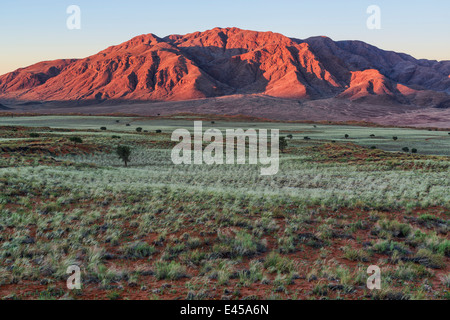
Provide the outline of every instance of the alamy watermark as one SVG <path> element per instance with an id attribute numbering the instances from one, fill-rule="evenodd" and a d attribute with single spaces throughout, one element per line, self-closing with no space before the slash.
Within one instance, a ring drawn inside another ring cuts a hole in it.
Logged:
<path id="1" fill-rule="evenodd" d="M 262 165 L 260 171 L 261 175 L 275 175 L 279 169 L 279 129 L 270 129 L 270 156 L 268 152 L 269 135 L 267 129 L 249 129 L 244 131 L 243 129 L 226 129 L 225 134 L 225 140 L 223 133 L 217 129 L 208 129 L 203 133 L 202 121 L 194 121 L 194 129 L 193 144 L 191 133 L 186 129 L 176 129 L 172 134 L 171 140 L 180 142 L 173 149 L 171 155 L 172 162 L 175 164 L 205 164 L 209 165 L 216 164 L 246 164 L 247 157 L 248 159 L 248 164 L 257 165 L 258 163 Z M 246 142 L 248 138 L 248 157 L 246 155 Z M 203 150 L 203 142 L 209 143 Z M 225 141 L 225 162 L 224 159 L 224 139 Z"/>
<path id="2" fill-rule="evenodd" d="M 367 28 L 370 30 L 377 30 L 381 29 L 381 9 L 379 6 L 375 5 L 370 5 L 367 9 L 367 14 L 370 14 L 366 22 Z"/>
<path id="3" fill-rule="evenodd" d="M 77 30 L 81 29 L 81 10 L 79 6 L 75 5 L 71 5 L 67 7 L 66 12 L 69 16 L 66 21 L 66 25 L 69 30 Z"/>
<path id="4" fill-rule="evenodd" d="M 367 273 L 371 275 L 367 278 L 367 288 L 370 290 L 376 289 L 379 290 L 381 289 L 381 270 L 378 266 L 374 265 L 368 266 Z"/>
<path id="5" fill-rule="evenodd" d="M 66 284 L 68 289 L 70 290 L 77 289 L 81 289 L 81 271 L 79 266 L 77 265 L 71 265 L 67 268 L 66 273 L 70 275 L 67 280 Z"/>

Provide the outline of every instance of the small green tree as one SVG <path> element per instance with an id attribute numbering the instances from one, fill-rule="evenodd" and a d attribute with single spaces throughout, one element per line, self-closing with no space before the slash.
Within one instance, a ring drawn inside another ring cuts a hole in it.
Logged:
<path id="1" fill-rule="evenodd" d="M 79 143 L 83 143 L 83 141 L 80 137 L 76 136 L 72 137 L 70 137 L 69 140 L 73 142 L 75 143 L 73 144 Z"/>
<path id="2" fill-rule="evenodd" d="M 138 132 L 142 132 L 143 128 L 142 130 L 142 127 L 137 127 L 136 130 Z"/>
<path id="3" fill-rule="evenodd" d="M 413 153 L 417 153 L 419 151 L 415 148 L 414 148 L 410 151 Z"/>
<path id="4" fill-rule="evenodd" d="M 287 135 L 287 139 L 288 137 L 291 141 L 293 139 L 293 135 L 291 134 Z"/>
<path id="5" fill-rule="evenodd" d="M 393 138 L 394 141 L 397 141 L 398 139 L 397 135 L 396 137 L 395 135 Z"/>
<path id="6" fill-rule="evenodd" d="M 409 148 L 407 147 L 405 147 L 401 149 L 405 152 L 409 152 Z"/>
<path id="7" fill-rule="evenodd" d="M 127 165 L 130 160 L 131 152 L 131 148 L 127 146 L 121 146 L 119 145 L 116 150 L 116 152 L 119 157 L 124 163 L 125 167 L 127 167 Z"/>
<path id="8" fill-rule="evenodd" d="M 104 131 L 104 130 L 108 130 L 106 129 L 108 128 L 104 127 L 99 128 Z"/>
<path id="9" fill-rule="evenodd" d="M 344 137 L 347 139 L 349 138 L 349 135 L 347 134 L 346 133 Z"/>
<path id="10" fill-rule="evenodd" d="M 280 148 L 281 152 L 285 152 L 283 151 L 285 150 L 287 146 L 287 142 L 285 137 L 280 137 L 279 140 L 279 150 Z"/>

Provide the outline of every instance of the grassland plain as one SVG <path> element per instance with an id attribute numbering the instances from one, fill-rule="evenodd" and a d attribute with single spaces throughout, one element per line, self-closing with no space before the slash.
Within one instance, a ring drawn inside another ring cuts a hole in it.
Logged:
<path id="1" fill-rule="evenodd" d="M 314 124 L 228 121 L 214 119 L 204 123 L 204 128 L 279 128 L 288 141 L 288 147 L 281 155 L 279 173 L 273 176 L 260 176 L 258 167 L 246 165 L 174 165 L 169 158 L 173 143 L 169 133 L 180 127 L 192 129 L 193 119 L 157 119 L 114 117 L 51 116 L 0 118 L 0 219 L 0 297 L 6 299 L 319 299 L 450 299 L 450 292 L 450 195 L 449 191 L 450 139 L 448 132 L 411 129 Z M 382 289 L 371 291 L 366 288 L 367 266 L 376 264 L 382 269 Z M 78 264 L 82 271 L 82 289 L 71 291 L 66 288 L 67 266 Z M 114 151 L 118 144 L 132 147 L 131 161 L 126 169 Z"/>

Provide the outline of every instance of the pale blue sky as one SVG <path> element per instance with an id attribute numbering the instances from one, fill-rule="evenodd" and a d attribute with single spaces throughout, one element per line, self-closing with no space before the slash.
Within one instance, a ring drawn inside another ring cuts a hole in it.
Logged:
<path id="1" fill-rule="evenodd" d="M 153 33 L 162 37 L 172 33 L 183 34 L 196 31 L 202 31 L 216 27 L 236 27 L 253 30 L 278 32 L 290 37 L 303 38 L 325 34 L 335 40 L 361 40 L 385 49 L 408 53 L 415 57 L 440 60 L 450 60 L 450 1 L 446 0 L 409 1 L 399 0 L 392 1 L 376 0 L 316 0 L 312 1 L 296 0 L 245 0 L 233 1 L 197 0 L 186 1 L 100 0 L 42 0 L 0 0 L 0 74 L 43 60 L 84 57 L 95 53 L 111 45 L 120 43 L 140 34 Z M 81 8 L 81 30 L 68 30 L 66 26 L 66 8 L 73 3 Z M 374 4 L 381 8 L 381 30 L 370 30 L 366 27 L 367 7 Z"/>

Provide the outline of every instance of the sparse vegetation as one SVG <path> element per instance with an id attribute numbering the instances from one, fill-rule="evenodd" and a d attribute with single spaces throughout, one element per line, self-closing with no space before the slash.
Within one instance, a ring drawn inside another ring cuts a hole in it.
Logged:
<path id="1" fill-rule="evenodd" d="M 277 124 L 287 136 L 290 132 L 300 139 L 290 139 L 288 152 L 281 154 L 279 174 L 268 177 L 259 175 L 258 166 L 239 165 L 219 166 L 174 165 L 170 160 L 172 123 L 159 118 L 157 124 L 140 119 L 135 124 L 149 129 L 147 134 L 136 134 L 135 127 L 128 128 L 123 124 L 131 120 L 77 119 L 72 129 L 47 128 L 0 127 L 0 245 L 0 297 L 19 299 L 49 299 L 95 297 L 99 299 L 163 298 L 190 299 L 270 299 L 448 299 L 449 282 L 448 265 L 450 261 L 448 175 L 449 165 L 447 132 L 408 129 L 370 128 L 376 138 L 377 149 L 370 149 L 375 140 L 368 137 L 367 128 L 302 124 Z M 65 283 L 67 266 L 76 263 L 83 269 L 82 290 L 67 293 Z M 368 265 L 378 265 L 382 271 L 382 290 L 367 291 L 366 286 Z M 396 135 L 403 144 L 420 149 L 420 154 L 404 153 L 390 137 Z M 117 153 L 119 144 L 129 149 L 127 164 Z M 97 129 L 106 122 L 110 131 L 102 132 Z M 71 141 L 72 137 L 82 137 L 83 143 Z M 29 140 L 31 132 L 38 132 L 40 136 Z M 80 123 L 89 123 L 90 127 L 80 130 Z M 220 120 L 220 126 L 236 126 Z M 353 138 L 345 141 L 344 132 Z M 17 117 L 8 121 L 25 121 Z M 251 124 L 239 123 L 244 128 Z M 427 140 L 432 135 L 440 138 Z M 301 139 L 306 135 L 312 140 Z"/>

